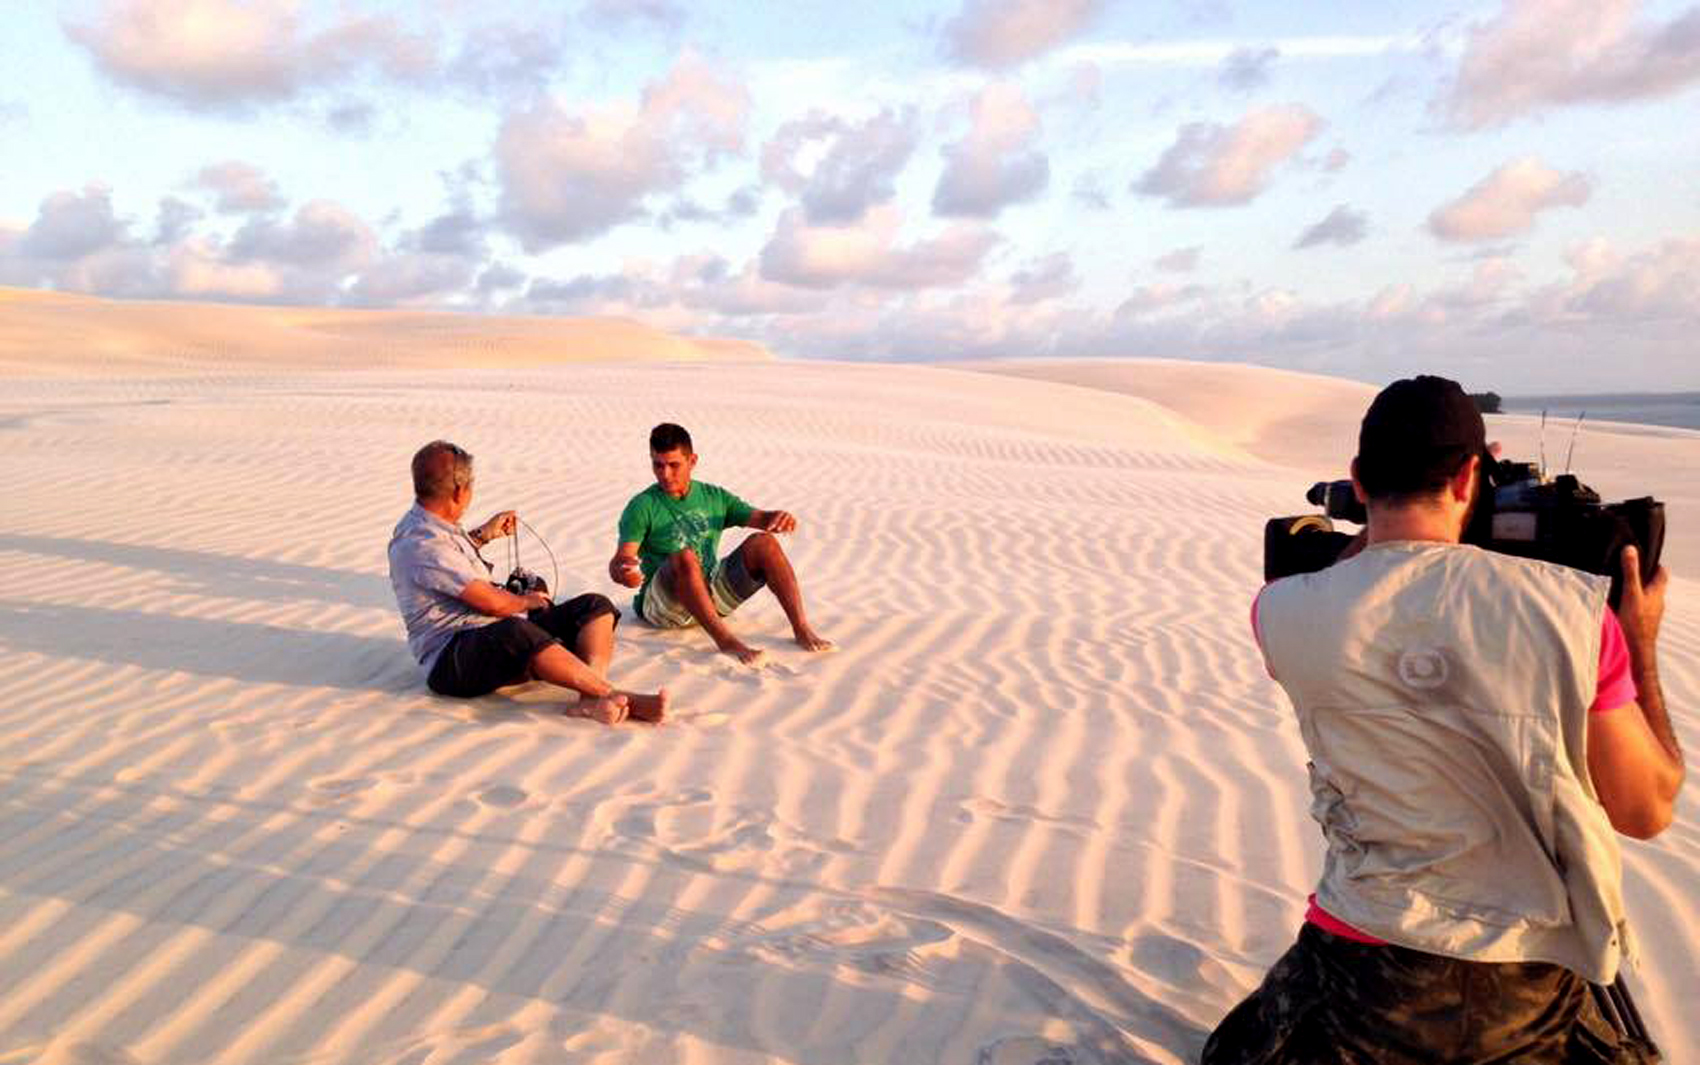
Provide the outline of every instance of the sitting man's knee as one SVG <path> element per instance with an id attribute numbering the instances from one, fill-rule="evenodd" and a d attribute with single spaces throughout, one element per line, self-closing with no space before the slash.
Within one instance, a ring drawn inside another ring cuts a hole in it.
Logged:
<path id="1" fill-rule="evenodd" d="M 745 543 L 752 550 L 763 553 L 772 552 L 782 552 L 782 547 L 778 537 L 771 533 L 765 532 L 758 532 L 748 537 Z"/>
<path id="2" fill-rule="evenodd" d="M 617 613 L 617 608 L 610 598 L 600 593 L 585 593 L 585 613 L 595 615 L 591 620 L 598 621 L 604 618 L 612 619 Z"/>
<path id="3" fill-rule="evenodd" d="M 699 557 L 694 549 L 686 547 L 668 556 L 657 575 L 669 588 L 676 587 L 680 580 L 702 579 L 702 567 Z"/>

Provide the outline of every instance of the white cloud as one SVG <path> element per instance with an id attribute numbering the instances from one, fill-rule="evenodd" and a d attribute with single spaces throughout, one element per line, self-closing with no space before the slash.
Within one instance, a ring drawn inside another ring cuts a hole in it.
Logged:
<path id="1" fill-rule="evenodd" d="M 1173 250 L 1153 260 L 1153 266 L 1160 271 L 1180 273 L 1191 272 L 1197 268 L 1201 260 L 1202 249 L 1198 246 L 1190 246 Z"/>
<path id="2" fill-rule="evenodd" d="M 1337 206 L 1325 217 L 1307 228 L 1294 243 L 1294 249 L 1303 249 L 1328 244 L 1347 246 L 1359 243 L 1367 236 L 1367 215 L 1343 204 Z"/>
<path id="3" fill-rule="evenodd" d="M 973 100 L 970 111 L 971 127 L 965 138 L 941 149 L 946 164 L 934 194 L 933 209 L 941 215 L 983 218 L 992 218 L 1008 206 L 1039 194 L 1049 182 L 1049 162 L 1045 155 L 1031 148 L 1039 132 L 1038 114 L 1017 87 L 1000 83 L 987 86 Z"/>
<path id="4" fill-rule="evenodd" d="M 1160 283 L 1136 287 L 1115 310 L 1114 316 L 1119 319 L 1135 319 L 1148 317 L 1161 312 L 1170 311 L 1203 300 L 1210 292 L 1203 285 L 1189 284 Z"/>
<path id="5" fill-rule="evenodd" d="M 871 208 L 859 222 L 849 225 L 811 226 L 799 210 L 788 210 L 780 217 L 776 231 L 760 255 L 762 278 L 802 287 L 823 288 L 854 284 L 883 288 L 919 288 L 960 284 L 976 274 L 985 256 L 999 239 L 984 227 L 958 223 L 936 237 L 904 246 L 898 245 L 901 213 L 891 206 Z"/>
<path id="6" fill-rule="evenodd" d="M 962 10 L 945 25 L 944 51 L 953 59 L 970 65 L 994 68 L 1009 67 L 1044 53 L 1084 29 L 1103 7 L 1102 0 L 965 0 Z"/>
<path id="7" fill-rule="evenodd" d="M 1248 203 L 1264 190 L 1274 170 L 1296 154 L 1325 125 L 1320 117 L 1301 105 L 1268 106 L 1250 112 L 1233 126 L 1192 122 L 1179 128 L 1175 142 L 1155 165 L 1132 185 L 1135 191 L 1168 199 L 1173 207 L 1222 207 Z"/>
<path id="8" fill-rule="evenodd" d="M 485 222 L 476 214 L 469 201 L 460 201 L 418 229 L 406 235 L 401 242 L 407 247 L 428 254 L 443 254 L 467 257 L 481 256 L 486 249 Z"/>
<path id="9" fill-rule="evenodd" d="M 478 267 L 478 261 L 454 254 L 423 252 L 405 252 L 384 257 L 362 271 L 348 290 L 354 303 L 382 306 L 429 301 L 432 297 L 450 296 L 463 292 L 472 284 Z"/>
<path id="10" fill-rule="evenodd" d="M 1667 23 L 1638 24 L 1642 0 L 1508 0 L 1496 18 L 1472 29 L 1446 108 L 1457 123 L 1473 128 L 1496 125 L 1544 108 L 1590 102 L 1621 102 L 1671 93 L 1700 80 L 1700 8 L 1693 8 Z"/>
<path id="11" fill-rule="evenodd" d="M 115 244 L 94 251 L 64 265 L 53 279 L 55 288 L 122 298 L 149 298 L 163 294 L 156 258 L 148 248 L 132 244 Z"/>
<path id="12" fill-rule="evenodd" d="M 583 13 L 584 20 L 591 25 L 610 30 L 625 30 L 634 25 L 645 25 L 668 32 L 675 32 L 682 28 L 687 18 L 686 8 L 669 0 L 590 0 Z"/>
<path id="13" fill-rule="evenodd" d="M 423 230 L 405 232 L 398 247 L 384 249 L 370 225 L 340 205 L 327 201 L 311 201 L 286 220 L 264 215 L 251 216 L 228 241 L 193 230 L 203 214 L 191 204 L 168 196 L 160 202 L 153 234 L 145 241 L 134 236 L 130 222 L 115 214 L 107 188 L 94 184 L 81 191 L 62 191 L 47 198 L 29 227 L 0 227 L 0 282 L 124 297 L 179 297 L 320 304 L 354 303 L 380 305 L 459 300 L 473 295 L 476 276 L 485 255 L 481 240 L 458 252 L 421 248 Z"/>
<path id="14" fill-rule="evenodd" d="M 1070 294 L 1079 289 L 1081 281 L 1075 273 L 1072 260 L 1067 253 L 1057 252 L 1033 262 L 1011 276 L 1011 302 L 1018 304 L 1031 304 L 1057 299 Z"/>
<path id="15" fill-rule="evenodd" d="M 295 0 L 176 0 L 170 4 L 147 0 L 109 0 L 91 22 L 66 24 L 66 34 L 89 50 L 102 71 L 119 83 L 193 107 L 214 109 L 288 99 L 311 85 L 336 81 L 368 67 L 402 79 L 428 76 L 435 66 L 434 48 L 420 36 L 406 32 L 389 18 L 346 16 L 320 29 L 310 30 L 301 19 Z"/>
<path id="16" fill-rule="evenodd" d="M 589 108 L 573 113 L 555 101 L 545 101 L 505 119 L 495 147 L 505 221 L 530 252 L 594 236 L 638 215 L 646 195 L 677 189 L 690 177 L 691 168 L 741 148 L 749 98 L 743 87 L 733 83 L 687 52 L 664 78 L 647 86 L 639 102 Z"/>
<path id="17" fill-rule="evenodd" d="M 918 137 L 913 112 L 897 113 L 886 109 L 859 124 L 817 111 L 782 126 L 762 150 L 762 175 L 786 191 L 797 194 L 811 223 L 852 222 L 871 206 L 890 200 L 894 194 L 894 181 L 914 151 Z"/>
<path id="18" fill-rule="evenodd" d="M 52 194 L 40 205 L 37 216 L 22 235 L 18 249 L 24 257 L 61 263 L 75 260 L 118 243 L 126 237 L 126 226 L 115 216 L 109 188 L 91 184 L 80 193 L 65 191 Z"/>
<path id="19" fill-rule="evenodd" d="M 1463 242 L 1500 239 L 1530 230 L 1538 212 L 1560 206 L 1579 206 L 1587 202 L 1592 192 L 1588 179 L 1580 173 L 1560 173 L 1536 158 L 1526 157 L 1505 164 L 1455 200 L 1436 209 L 1428 219 L 1430 232 L 1443 240 Z"/>
<path id="20" fill-rule="evenodd" d="M 1574 248 L 1568 257 L 1572 278 L 1539 294 L 1538 302 L 1552 318 L 1563 321 L 1579 317 L 1610 322 L 1685 322 L 1692 338 L 1692 329 L 1700 325 L 1700 238 L 1678 238 L 1628 255 L 1619 252 L 1602 239 Z"/>
<path id="21" fill-rule="evenodd" d="M 551 75 L 560 69 L 570 52 L 568 29 L 564 20 L 558 19 L 539 23 L 505 22 L 471 27 L 460 39 L 453 58 L 446 61 L 443 72 L 447 80 L 467 89 L 477 98 L 507 92 L 528 92 L 542 88 Z"/>
<path id="22" fill-rule="evenodd" d="M 203 212 L 197 207 L 178 198 L 167 196 L 160 201 L 156 219 L 156 232 L 152 242 L 157 245 L 169 245 L 174 244 L 188 235 L 193 224 L 203 218 Z"/>
<path id="23" fill-rule="evenodd" d="M 1280 57 L 1279 49 L 1267 46 L 1259 47 L 1248 46 L 1237 49 L 1224 60 L 1218 77 L 1219 81 L 1230 89 L 1240 92 L 1251 92 L 1268 84 L 1271 79 L 1271 69 Z"/>
<path id="24" fill-rule="evenodd" d="M 1272 49 L 1285 59 L 1322 60 L 1373 58 L 1402 53 L 1424 53 L 1430 49 L 1430 42 L 1422 36 L 1355 36 L 1336 35 L 1250 40 L 1218 39 L 1179 40 L 1144 43 L 1122 41 L 1074 45 L 1054 53 L 1045 62 L 1065 64 L 1085 62 L 1110 67 L 1135 66 L 1219 67 L 1229 62 L 1235 54 L 1249 50 Z"/>
<path id="25" fill-rule="evenodd" d="M 173 247 L 166 261 L 171 290 L 175 295 L 199 298 L 246 299 L 270 299 L 279 295 L 283 286 L 279 271 L 270 264 L 257 262 L 233 263 L 225 261 L 220 248 L 204 238 L 192 238 Z"/>
<path id="26" fill-rule="evenodd" d="M 227 161 L 205 167 L 197 174 L 196 185 L 216 193 L 216 206 L 219 211 L 238 213 L 268 211 L 282 206 L 283 200 L 276 183 L 257 167 L 240 161 Z"/>
<path id="27" fill-rule="evenodd" d="M 1090 171 L 1077 176 L 1072 191 L 1072 197 L 1075 202 L 1091 210 L 1098 211 L 1109 211 L 1113 206 L 1109 192 L 1106 186 L 1107 177 L 1100 172 Z"/>
<path id="28" fill-rule="evenodd" d="M 250 219 L 233 237 L 228 248 L 229 257 L 234 261 L 266 261 L 300 267 L 353 270 L 371 261 L 377 250 L 377 237 L 365 222 L 338 204 L 323 200 L 315 200 L 303 205 L 288 223 L 262 218 Z"/>

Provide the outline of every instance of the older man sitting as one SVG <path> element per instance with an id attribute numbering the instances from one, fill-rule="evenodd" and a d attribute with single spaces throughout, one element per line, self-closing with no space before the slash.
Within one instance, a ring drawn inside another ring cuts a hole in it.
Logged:
<path id="1" fill-rule="evenodd" d="M 619 612 L 607 597 L 590 592 L 556 604 L 545 590 L 516 595 L 492 581 L 493 569 L 479 552 L 487 542 L 516 532 L 517 514 L 504 510 L 468 532 L 459 524 L 473 496 L 473 456 L 454 444 L 439 439 L 422 447 L 411 460 L 415 503 L 396 526 L 388 550 L 391 581 L 408 634 L 409 648 L 421 664 L 431 691 L 467 699 L 533 678 L 577 691 L 579 699 L 570 711 L 610 725 L 628 717 L 653 723 L 663 719 L 668 705 L 667 691 L 643 694 L 615 690 L 606 679 Z"/>

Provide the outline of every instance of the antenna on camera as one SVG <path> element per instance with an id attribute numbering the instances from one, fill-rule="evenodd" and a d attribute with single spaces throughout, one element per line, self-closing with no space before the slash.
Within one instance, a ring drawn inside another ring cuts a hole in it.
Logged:
<path id="1" fill-rule="evenodd" d="M 1576 440 L 1581 425 L 1586 413 L 1585 408 L 1579 415 L 1574 426 L 1571 440 L 1567 451 L 1566 466 L 1566 474 L 1570 473 L 1571 469 L 1571 459 L 1573 455 Z"/>
<path id="2" fill-rule="evenodd" d="M 1540 479 L 1543 483 L 1546 479 L 1547 471 L 1544 435 L 1547 418 L 1547 409 L 1543 408 L 1541 412 L 1539 443 L 1539 450 L 1540 464 L 1539 469 Z"/>

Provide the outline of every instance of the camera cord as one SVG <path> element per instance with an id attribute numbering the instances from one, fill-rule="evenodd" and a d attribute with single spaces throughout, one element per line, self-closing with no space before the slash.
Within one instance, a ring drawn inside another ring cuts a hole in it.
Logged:
<path id="1" fill-rule="evenodd" d="M 551 561 L 552 577 L 549 587 L 551 596 L 560 594 L 559 573 L 558 563 L 547 541 L 542 538 L 532 526 L 516 515 L 516 519 L 521 527 L 532 535 L 543 548 Z M 510 547 L 510 561 L 512 570 L 519 568 L 519 535 L 517 529 Z"/>

